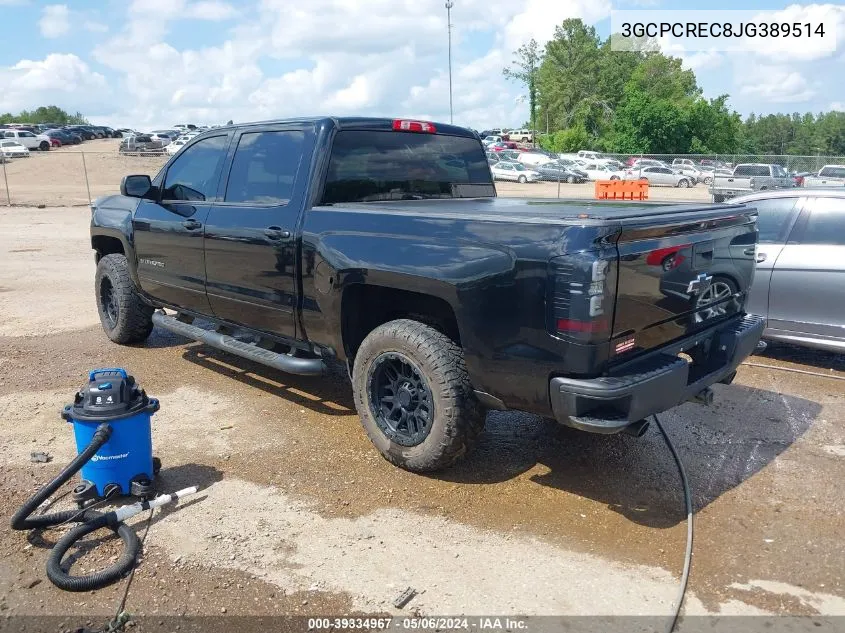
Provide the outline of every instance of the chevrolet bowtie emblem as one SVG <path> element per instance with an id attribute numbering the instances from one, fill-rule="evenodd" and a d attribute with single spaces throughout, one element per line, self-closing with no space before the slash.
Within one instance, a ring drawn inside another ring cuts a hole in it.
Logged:
<path id="1" fill-rule="evenodd" d="M 695 280 L 690 281 L 687 290 L 687 294 L 702 294 L 711 286 L 713 278 L 705 273 L 700 273 Z"/>

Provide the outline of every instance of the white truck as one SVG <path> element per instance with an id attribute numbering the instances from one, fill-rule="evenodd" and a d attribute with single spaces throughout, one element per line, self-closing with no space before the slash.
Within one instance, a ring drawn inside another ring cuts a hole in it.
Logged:
<path id="1" fill-rule="evenodd" d="M 710 189 L 714 202 L 723 202 L 728 199 L 741 195 L 757 191 L 790 188 L 794 187 L 794 181 L 779 164 L 758 164 L 750 163 L 737 165 L 730 176 L 715 175 Z"/>
<path id="2" fill-rule="evenodd" d="M 803 187 L 845 186 L 845 165 L 825 165 L 816 176 L 806 176 L 803 180 Z"/>
<path id="3" fill-rule="evenodd" d="M 43 134 L 36 134 L 27 130 L 9 129 L 2 129 L 0 132 L 0 137 L 16 142 L 30 150 L 34 150 L 49 151 L 51 147 L 50 137 Z"/>

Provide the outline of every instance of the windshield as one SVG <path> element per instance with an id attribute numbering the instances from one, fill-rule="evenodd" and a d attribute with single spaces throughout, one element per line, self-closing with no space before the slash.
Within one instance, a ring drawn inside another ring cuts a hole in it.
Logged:
<path id="1" fill-rule="evenodd" d="M 348 130 L 339 132 L 334 140 L 322 203 L 361 202 L 385 200 L 436 198 L 491 197 L 495 194 L 485 153 L 477 139 L 435 134 L 387 131 L 366 131 Z"/>

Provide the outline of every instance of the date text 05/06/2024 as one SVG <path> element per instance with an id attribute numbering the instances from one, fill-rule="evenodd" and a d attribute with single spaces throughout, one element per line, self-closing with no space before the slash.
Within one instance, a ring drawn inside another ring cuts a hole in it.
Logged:
<path id="1" fill-rule="evenodd" d="M 423 617 L 338 617 L 308 618 L 308 630 L 312 631 L 325 630 L 408 630 L 431 631 L 465 630 L 486 631 L 529 631 L 527 620 L 514 617 Z"/>

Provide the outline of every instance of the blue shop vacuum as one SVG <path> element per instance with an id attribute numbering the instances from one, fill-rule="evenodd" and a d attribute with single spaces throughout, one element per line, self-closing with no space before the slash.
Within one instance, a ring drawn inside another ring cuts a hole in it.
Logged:
<path id="1" fill-rule="evenodd" d="M 75 396 L 74 402 L 63 409 L 61 417 L 72 424 L 78 454 L 59 475 L 39 490 L 12 516 L 11 525 L 14 530 L 42 529 L 72 523 L 79 524 L 59 538 L 48 557 L 47 576 L 57 587 L 70 591 L 87 591 L 104 587 L 121 579 L 134 567 L 141 545 L 133 529 L 125 524 L 125 520 L 141 512 L 161 506 L 198 491 L 194 486 L 169 495 L 156 495 L 154 481 L 161 464 L 152 454 L 151 417 L 159 408 L 159 401 L 150 397 L 123 368 L 91 370 L 88 382 Z M 64 556 L 75 543 L 87 535 L 102 528 L 110 529 L 124 541 L 124 549 L 120 558 L 107 569 L 85 576 L 71 576 L 61 565 Z M 78 509 L 32 516 L 34 512 L 81 469 L 82 482 L 73 489 L 73 497 Z M 93 506 L 128 496 L 139 498 L 138 502 L 122 506 L 110 512 L 102 513 L 94 510 Z"/>

